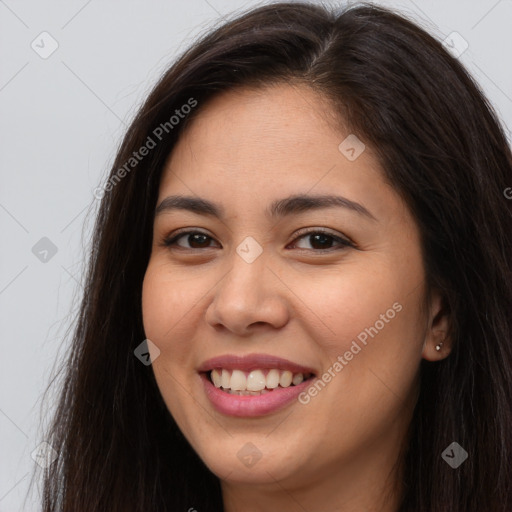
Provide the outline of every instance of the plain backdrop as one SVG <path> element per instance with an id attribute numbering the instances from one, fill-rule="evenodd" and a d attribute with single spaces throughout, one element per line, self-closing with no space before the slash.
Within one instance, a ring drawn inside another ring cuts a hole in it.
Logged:
<path id="1" fill-rule="evenodd" d="M 104 181 L 123 133 L 146 94 L 169 64 L 202 33 L 237 12 L 263 2 L 226 0 L 110 1 L 30 1 L 0 0 L 0 168 L 1 172 L 0 205 L 1 246 L 0 289 L 1 354 L 0 363 L 0 512 L 39 511 L 37 485 L 24 504 L 41 435 L 41 400 L 59 357 L 64 357 L 69 349 L 67 333 L 73 322 L 81 292 L 81 280 L 97 203 L 92 191 Z M 512 0 L 402 0 L 373 2 L 398 9 L 413 18 L 437 38 L 455 37 L 459 49 L 468 48 L 458 57 L 480 83 L 503 122 L 512 128 Z M 55 400 L 49 401 L 46 415 L 51 414 Z"/>

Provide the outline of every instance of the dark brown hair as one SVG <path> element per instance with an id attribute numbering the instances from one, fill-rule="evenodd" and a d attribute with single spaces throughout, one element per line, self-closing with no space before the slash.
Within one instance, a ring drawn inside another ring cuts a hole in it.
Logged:
<path id="1" fill-rule="evenodd" d="M 166 136 L 104 194 L 97 217 L 80 310 L 76 321 L 69 358 L 64 362 L 61 398 L 45 439 L 61 453 L 44 474 L 44 512 L 128 511 L 222 511 L 219 479 L 208 470 L 183 437 L 163 401 L 151 369 L 134 357 L 134 349 L 145 339 L 141 309 L 142 282 L 151 252 L 153 219 L 162 169 L 181 132 L 215 94 L 242 86 L 264 87 L 274 83 L 300 83 L 323 95 L 353 131 L 376 151 L 386 177 L 407 203 L 420 229 L 429 287 L 443 290 L 451 316 L 453 347 L 451 355 L 439 363 L 421 362 L 421 391 L 410 428 L 410 441 L 404 454 L 404 496 L 399 512 L 510 512 L 512 508 L 512 203 L 502 192 L 512 185 L 512 158 L 504 133 L 491 106 L 460 63 L 443 49 L 443 45 L 409 20 L 384 8 L 367 5 L 336 9 L 295 2 L 262 6 L 223 24 L 191 47 L 160 79 L 127 131 L 111 172 L 110 180 L 164 123 Z M 470 454 L 459 468 L 453 470 L 440 455 L 455 440 Z M 171 115 L 193 99 L 198 105 L 177 124 L 169 123 Z"/>

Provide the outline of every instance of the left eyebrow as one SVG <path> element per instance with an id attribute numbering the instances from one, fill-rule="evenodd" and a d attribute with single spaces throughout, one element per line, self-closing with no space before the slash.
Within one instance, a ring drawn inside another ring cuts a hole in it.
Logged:
<path id="1" fill-rule="evenodd" d="M 274 217 L 280 217 L 288 215 L 316 209 L 339 207 L 345 208 L 376 221 L 377 220 L 373 214 L 361 204 L 341 196 L 331 195 L 307 195 L 300 194 L 290 196 L 284 199 L 274 201 L 267 211 L 267 215 Z"/>
<path id="2" fill-rule="evenodd" d="M 341 196 L 331 195 L 315 195 L 297 194 L 272 202 L 265 212 L 268 217 L 274 218 L 297 214 L 312 210 L 337 207 L 345 208 L 375 221 L 377 220 L 369 210 L 359 203 L 353 201 Z M 206 199 L 197 197 L 189 196 L 174 195 L 165 197 L 155 209 L 155 217 L 165 212 L 176 210 L 187 210 L 199 214 L 215 217 L 221 219 L 225 217 L 224 210 L 222 206 Z"/>

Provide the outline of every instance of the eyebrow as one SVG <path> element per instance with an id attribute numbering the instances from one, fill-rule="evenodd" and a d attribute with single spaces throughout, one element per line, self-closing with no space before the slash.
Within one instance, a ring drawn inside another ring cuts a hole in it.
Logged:
<path id="1" fill-rule="evenodd" d="M 331 195 L 314 195 L 298 194 L 272 202 L 265 212 L 268 217 L 274 218 L 287 216 L 317 209 L 339 207 L 345 208 L 375 221 L 377 220 L 370 211 L 360 204 L 341 196 Z M 198 214 L 215 217 L 221 219 L 225 217 L 224 210 L 222 206 L 206 199 L 192 196 L 175 195 L 165 197 L 155 209 L 155 218 L 163 213 L 175 210 L 187 210 Z"/>

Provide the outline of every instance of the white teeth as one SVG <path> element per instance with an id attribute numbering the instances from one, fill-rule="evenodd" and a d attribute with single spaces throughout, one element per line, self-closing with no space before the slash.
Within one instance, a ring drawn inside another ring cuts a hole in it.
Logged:
<path id="1" fill-rule="evenodd" d="M 292 384 L 293 375 L 291 371 L 285 371 L 281 374 L 279 383 L 281 387 L 288 387 Z"/>
<path id="2" fill-rule="evenodd" d="M 229 388 L 230 386 L 231 375 L 229 371 L 225 369 L 222 369 L 221 380 L 221 387 L 225 389 Z"/>
<path id="3" fill-rule="evenodd" d="M 298 374 L 294 374 L 293 377 L 292 381 L 293 385 L 297 385 L 301 383 L 304 379 L 303 374 L 301 373 L 296 373 Z"/>
<path id="4" fill-rule="evenodd" d="M 276 369 L 271 369 L 268 373 L 266 377 L 266 387 L 269 389 L 273 389 L 277 387 L 278 387 L 279 383 L 280 377 L 279 371 Z"/>
<path id="5" fill-rule="evenodd" d="M 214 385 L 218 388 L 220 388 L 222 383 L 222 380 L 220 372 L 216 369 L 214 369 L 213 371 L 212 369 L 211 377 Z"/>
<path id="6" fill-rule="evenodd" d="M 266 390 L 262 390 L 261 392 L 256 391 L 240 390 L 229 390 L 225 390 L 229 393 L 243 396 L 260 396 L 258 395 L 263 394 L 270 391 Z"/>
<path id="7" fill-rule="evenodd" d="M 266 385 L 266 378 L 261 370 L 254 370 L 249 373 L 247 380 L 247 390 L 254 391 L 260 391 L 264 389 Z"/>
<path id="8" fill-rule="evenodd" d="M 230 389 L 242 391 L 247 389 L 247 379 L 245 375 L 242 371 L 238 370 L 233 370 L 231 377 L 230 385 Z"/>
<path id="9" fill-rule="evenodd" d="M 253 370 L 248 373 L 241 370 L 230 370 L 217 368 L 211 371 L 211 380 L 215 386 L 233 394 L 246 395 L 257 395 L 269 392 L 279 387 L 285 388 L 294 385 L 298 385 L 308 378 L 309 374 L 305 377 L 303 373 L 293 373 L 289 370 L 281 371 L 277 369 L 263 370 L 259 369 Z"/>

